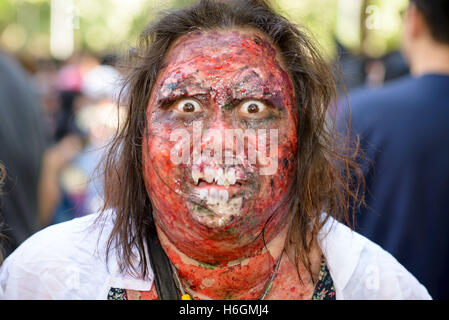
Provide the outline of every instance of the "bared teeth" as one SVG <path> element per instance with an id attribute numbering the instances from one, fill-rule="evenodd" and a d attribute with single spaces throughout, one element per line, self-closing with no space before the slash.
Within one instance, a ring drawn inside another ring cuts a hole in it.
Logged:
<path id="1" fill-rule="evenodd" d="M 200 192 L 200 200 L 202 200 L 207 201 L 207 200 L 209 196 L 209 191 L 206 189 L 201 189 Z"/>
<path id="2" fill-rule="evenodd" d="M 236 168 L 232 167 L 225 169 L 221 167 L 205 166 L 203 172 L 202 171 L 199 166 L 195 165 L 192 168 L 192 178 L 195 185 L 198 185 L 200 178 L 209 183 L 213 183 L 214 182 L 218 185 L 228 187 L 235 184 L 239 180 L 244 180 L 245 175 L 241 168 Z"/>
<path id="3" fill-rule="evenodd" d="M 215 173 L 215 169 L 209 166 L 205 168 L 204 173 L 204 178 L 208 183 L 212 183 L 214 179 Z"/>
<path id="4" fill-rule="evenodd" d="M 236 182 L 235 168 L 229 168 L 226 172 L 225 176 L 228 184 L 231 185 L 235 184 Z"/>
<path id="5" fill-rule="evenodd" d="M 207 200 L 207 203 L 213 205 L 217 204 L 219 201 L 218 195 L 219 197 L 218 190 L 214 188 L 210 188 L 209 192 L 209 196 Z"/>
<path id="6" fill-rule="evenodd" d="M 228 202 L 229 198 L 229 195 L 227 190 L 219 190 L 219 200 L 222 202 L 226 202 L 224 203 Z"/>
<path id="7" fill-rule="evenodd" d="M 221 203 L 224 204 L 228 202 L 229 198 L 229 194 L 227 190 L 220 190 L 215 188 L 211 188 L 209 189 L 204 188 L 200 190 L 199 196 L 200 200 L 205 202 L 209 205 L 217 205 Z"/>
<path id="8" fill-rule="evenodd" d="M 216 175 L 214 180 L 217 184 L 218 185 L 224 185 L 224 173 L 223 168 L 219 168 L 216 172 Z"/>
<path id="9" fill-rule="evenodd" d="M 196 186 L 197 185 L 198 185 L 199 180 L 201 177 L 202 176 L 200 168 L 196 166 L 195 166 L 193 167 L 192 168 L 192 178 Z"/>

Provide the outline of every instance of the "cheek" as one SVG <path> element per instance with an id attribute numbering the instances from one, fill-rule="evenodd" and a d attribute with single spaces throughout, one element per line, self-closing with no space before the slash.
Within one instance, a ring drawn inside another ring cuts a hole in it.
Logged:
<path id="1" fill-rule="evenodd" d="M 178 230 L 173 232 L 180 232 L 178 226 L 186 224 L 184 215 L 178 216 L 179 213 L 185 212 L 184 192 L 182 191 L 183 181 L 182 173 L 179 166 L 174 165 L 170 158 L 170 151 L 173 147 L 173 143 L 169 140 L 170 128 L 166 128 L 160 132 L 165 133 L 155 135 L 154 131 L 148 130 L 148 134 L 144 140 L 142 154 L 143 176 L 147 191 L 152 203 L 154 217 L 158 224 L 163 225 L 165 230 L 167 228 L 174 230 Z M 155 129 L 150 127 L 148 129 Z"/>
<path id="2" fill-rule="evenodd" d="M 295 132 L 286 133 L 280 132 L 279 139 L 280 143 L 278 147 L 278 169 L 271 175 L 260 176 L 260 188 L 257 199 L 247 204 L 252 207 L 248 210 L 252 213 L 246 216 L 247 225 L 252 226 L 254 225 L 263 227 L 268 237 L 282 228 L 287 220 L 285 219 L 288 215 L 293 194 L 293 187 L 296 174 L 297 157 L 296 156 L 296 137 Z M 267 221 L 270 221 L 270 225 L 266 226 Z M 257 230 L 253 228 L 249 230 Z M 289 136 L 290 139 L 285 139 Z"/>
<path id="3" fill-rule="evenodd" d="M 296 162 L 294 158 L 288 153 L 280 156 L 279 163 L 279 167 L 273 175 L 267 176 L 262 177 L 263 181 L 261 190 L 260 191 L 260 196 L 270 202 L 277 202 L 280 198 L 284 197 L 294 180 L 296 172 Z"/>
<path id="4" fill-rule="evenodd" d="M 160 124 L 152 124 L 150 123 L 147 128 L 145 137 L 142 146 L 143 172 L 144 180 L 149 190 L 156 188 L 167 187 L 176 193 L 180 193 L 181 177 L 179 177 L 179 167 L 175 165 L 171 159 L 170 153 L 176 144 L 176 141 L 170 141 L 170 136 L 174 130 L 168 125 Z"/>
<path id="5" fill-rule="evenodd" d="M 278 145 L 267 148 L 267 154 L 270 154 L 272 147 L 277 148 L 276 162 L 275 167 L 276 169 L 269 175 L 264 175 L 260 176 L 262 183 L 262 189 L 260 192 L 260 196 L 262 199 L 266 199 L 266 202 L 273 203 L 277 202 L 286 195 L 289 188 L 292 184 L 296 175 L 297 159 L 297 139 L 296 130 L 290 129 L 292 130 L 279 129 L 278 138 Z"/>

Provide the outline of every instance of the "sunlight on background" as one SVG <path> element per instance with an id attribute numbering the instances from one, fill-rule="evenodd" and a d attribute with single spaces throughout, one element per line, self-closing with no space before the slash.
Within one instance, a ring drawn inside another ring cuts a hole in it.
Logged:
<path id="1" fill-rule="evenodd" d="M 65 59 L 75 51 L 88 51 L 100 54 L 111 52 L 122 53 L 135 44 L 138 35 L 145 25 L 155 17 L 160 10 L 185 6 L 193 1 L 187 0 L 149 1 L 145 0 L 16 0 L 0 0 L 0 46 L 13 54 L 30 55 L 36 58 L 49 58 Z M 274 7 L 280 12 L 296 23 L 306 26 L 316 38 L 329 58 L 335 57 L 337 45 L 336 41 L 354 53 L 374 57 L 379 57 L 392 50 L 398 49 L 400 45 L 401 13 L 407 6 L 408 0 L 272 0 Z"/>

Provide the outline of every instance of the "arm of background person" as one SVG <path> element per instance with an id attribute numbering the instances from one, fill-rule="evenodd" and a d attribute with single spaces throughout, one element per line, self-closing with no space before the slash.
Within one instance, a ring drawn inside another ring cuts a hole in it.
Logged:
<path id="1" fill-rule="evenodd" d="M 45 151 L 42 162 L 41 174 L 39 183 L 38 194 L 39 223 L 41 227 L 47 226 L 51 223 L 55 210 L 61 199 L 62 193 L 60 186 L 59 179 L 60 173 L 63 168 L 74 159 L 77 154 L 81 151 L 83 145 L 82 138 L 77 135 L 68 135 L 62 139 L 56 144 Z"/>

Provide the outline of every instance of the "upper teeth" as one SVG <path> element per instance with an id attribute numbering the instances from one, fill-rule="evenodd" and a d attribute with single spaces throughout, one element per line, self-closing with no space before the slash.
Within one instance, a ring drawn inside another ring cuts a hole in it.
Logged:
<path id="1" fill-rule="evenodd" d="M 225 170 L 221 167 L 205 166 L 202 173 L 199 166 L 192 166 L 192 179 L 197 186 L 199 179 L 203 179 L 209 183 L 215 182 L 217 185 L 221 185 L 227 187 L 236 183 L 237 179 L 243 179 L 242 174 L 236 172 L 236 169 L 232 167 Z"/>
<path id="2" fill-rule="evenodd" d="M 215 172 L 215 170 L 211 167 L 209 166 L 204 169 L 204 177 L 207 182 L 210 183 L 214 180 Z"/>

